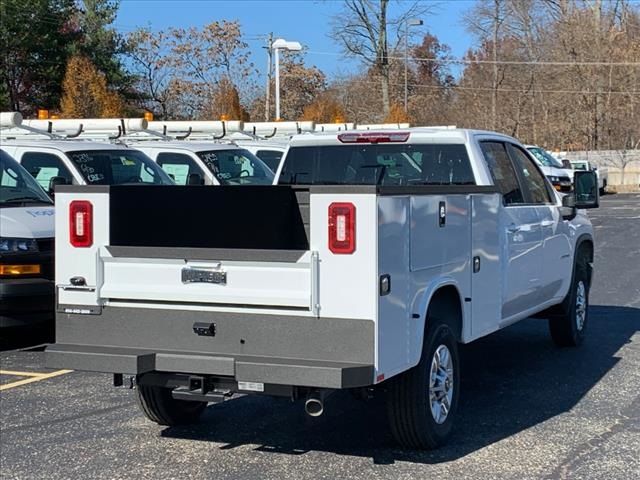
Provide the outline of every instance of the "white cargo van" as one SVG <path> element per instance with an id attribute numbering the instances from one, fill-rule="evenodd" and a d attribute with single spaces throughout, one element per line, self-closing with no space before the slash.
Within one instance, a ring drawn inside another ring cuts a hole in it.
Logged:
<path id="1" fill-rule="evenodd" d="M 125 145 L 80 140 L 44 139 L 24 139 L 20 140 L 3 140 L 1 148 L 15 158 L 37 181 L 44 189 L 51 193 L 56 185 L 107 185 L 133 183 L 142 184 L 170 185 L 174 183 L 167 174 L 141 152 Z"/>
<path id="2" fill-rule="evenodd" d="M 232 143 L 225 143 L 186 141 L 162 141 L 143 140 L 132 141 L 131 145 L 143 152 L 159 165 L 179 185 L 193 184 L 216 185 L 271 185 L 275 174 L 262 161 L 246 149 L 240 147 Z"/>
<path id="3" fill-rule="evenodd" d="M 287 149 L 288 143 L 288 139 L 280 139 L 276 140 L 235 140 L 234 143 L 252 153 L 261 160 L 274 172 L 276 172 Z"/>
<path id="4" fill-rule="evenodd" d="M 13 159 L 6 152 L 0 151 L 0 328 L 16 327 L 53 320 L 54 314 L 54 279 L 53 256 L 54 232 L 54 210 L 53 203 L 36 181 Z"/>
<path id="5" fill-rule="evenodd" d="M 545 175 L 557 191 L 563 192 L 567 192 L 571 191 L 573 182 L 573 173 L 571 170 L 565 169 L 561 161 L 554 157 L 541 147 L 532 145 L 527 145 L 526 147 L 540 167 Z"/>

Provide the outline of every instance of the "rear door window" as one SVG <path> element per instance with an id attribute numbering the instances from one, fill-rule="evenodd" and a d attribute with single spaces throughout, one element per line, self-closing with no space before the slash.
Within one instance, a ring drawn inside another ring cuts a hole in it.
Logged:
<path id="1" fill-rule="evenodd" d="M 475 181 L 465 146 L 461 144 L 373 144 L 357 145 L 293 147 L 289 149 L 282 169 L 279 184 L 320 185 L 324 184 L 373 185 L 474 185 Z"/>
<path id="2" fill-rule="evenodd" d="M 483 141 L 480 145 L 484 157 L 493 179 L 494 183 L 502 194 L 506 205 L 524 203 L 524 196 L 517 177 L 516 172 L 507 153 L 505 145 L 501 142 Z"/>
<path id="3" fill-rule="evenodd" d="M 507 148 L 519 172 L 530 197 L 530 203 L 543 204 L 552 202 L 549 191 L 544 178 L 536 166 L 531 158 L 518 147 L 511 144 L 507 144 Z"/>
<path id="4" fill-rule="evenodd" d="M 73 177 L 70 171 L 64 164 L 61 158 L 54 154 L 42 152 L 25 152 L 22 156 L 21 163 L 24 168 L 31 174 L 45 191 L 48 191 L 51 177 L 62 177 L 66 180 L 67 184 L 73 184 Z"/>

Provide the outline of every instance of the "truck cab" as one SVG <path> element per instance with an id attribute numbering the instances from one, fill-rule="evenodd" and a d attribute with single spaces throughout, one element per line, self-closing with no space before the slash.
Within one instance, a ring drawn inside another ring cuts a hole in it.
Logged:
<path id="1" fill-rule="evenodd" d="M 5 151 L 0 151 L 0 328 L 22 327 L 37 323 L 50 322 L 54 319 L 54 280 L 53 257 L 54 231 L 54 207 L 52 201 L 34 179 L 13 159 Z"/>
<path id="2" fill-rule="evenodd" d="M 451 431 L 460 392 L 458 347 L 533 315 L 548 319 L 552 340 L 563 347 L 582 343 L 588 324 L 588 297 L 594 258 L 593 229 L 584 209 L 597 207 L 599 197 L 592 172 L 577 172 L 575 192 L 559 196 L 521 142 L 499 133 L 458 129 L 415 128 L 378 131 L 348 131 L 294 136 L 277 173 L 277 185 L 208 189 L 184 187 L 150 189 L 142 198 L 129 186 L 86 189 L 64 186 L 57 191 L 56 255 L 76 261 L 57 263 L 57 343 L 46 350 L 49 366 L 114 373 L 116 385 L 130 374 L 144 414 L 157 424 L 172 425 L 196 421 L 208 403 L 219 403 L 239 393 L 282 396 L 302 400 L 309 416 L 323 413 L 326 398 L 336 390 L 349 389 L 366 397 L 372 393 L 385 396 L 392 432 L 403 447 L 432 449 L 445 442 Z M 164 213 L 161 220 L 143 213 L 151 208 Z M 210 205 L 222 205 L 211 222 Z"/>

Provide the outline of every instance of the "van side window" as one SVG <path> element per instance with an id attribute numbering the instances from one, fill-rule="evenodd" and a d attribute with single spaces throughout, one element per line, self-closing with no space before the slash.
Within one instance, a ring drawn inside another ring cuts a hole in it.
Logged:
<path id="1" fill-rule="evenodd" d="M 32 175 L 45 191 L 49 191 L 49 182 L 51 178 L 56 176 L 65 178 L 67 184 L 73 184 L 73 177 L 71 173 L 60 158 L 53 154 L 41 152 L 25 152 L 22 156 L 20 164 Z"/>
<path id="2" fill-rule="evenodd" d="M 503 196 L 506 205 L 524 203 L 524 198 L 522 190 L 519 184 L 517 176 L 504 144 L 500 142 L 487 141 L 479 143 L 489 169 L 495 184 Z"/>
<path id="3" fill-rule="evenodd" d="M 157 162 L 166 173 L 171 176 L 177 185 L 186 185 L 188 180 L 189 175 L 195 173 L 201 176 L 204 176 L 202 170 L 190 156 L 185 154 L 170 152 L 161 152 L 157 157 Z"/>
<path id="4" fill-rule="evenodd" d="M 551 203 L 552 201 L 543 176 L 530 157 L 518 147 L 511 144 L 507 144 L 507 148 L 511 157 L 523 180 L 525 185 L 529 192 L 531 203 L 542 204 Z"/>

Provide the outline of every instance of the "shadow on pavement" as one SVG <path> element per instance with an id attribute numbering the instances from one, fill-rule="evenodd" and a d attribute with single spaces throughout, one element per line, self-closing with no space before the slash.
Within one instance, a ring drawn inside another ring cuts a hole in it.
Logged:
<path id="1" fill-rule="evenodd" d="M 4 328 L 0 330 L 0 351 L 30 349 L 34 347 L 37 349 L 44 349 L 43 344 L 53 343 L 55 336 L 55 331 L 53 322 L 42 323 L 34 324 L 22 327 Z"/>
<path id="2" fill-rule="evenodd" d="M 305 417 L 302 402 L 292 403 L 288 400 L 254 396 L 241 397 L 208 409 L 199 425 L 163 429 L 162 436 L 224 443 L 223 450 L 256 443 L 258 451 L 297 455 L 312 451 L 330 452 L 342 455 L 369 457 L 377 464 L 391 464 L 397 461 L 436 463 L 452 461 L 570 410 L 619 360 L 616 354 L 640 328 L 640 309 L 611 306 L 591 306 L 588 337 L 584 345 L 577 349 L 558 349 L 551 343 L 545 320 L 529 319 L 471 344 L 462 347 L 462 395 L 455 429 L 448 446 L 430 452 L 403 450 L 395 445 L 387 425 L 383 395 L 367 403 L 357 400 L 346 392 L 340 392 L 327 400 L 325 414 L 317 419 Z"/>

